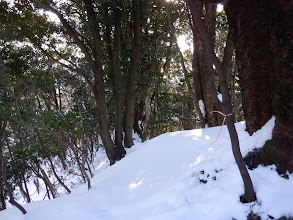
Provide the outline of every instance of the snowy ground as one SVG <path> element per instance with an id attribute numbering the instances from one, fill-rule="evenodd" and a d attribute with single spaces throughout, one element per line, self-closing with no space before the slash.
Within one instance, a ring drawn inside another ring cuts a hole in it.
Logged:
<path id="1" fill-rule="evenodd" d="M 256 203 L 244 204 L 239 201 L 239 197 L 243 192 L 243 186 L 241 178 L 233 157 L 227 128 L 225 126 L 219 139 L 214 145 L 208 145 L 217 137 L 220 127 L 168 133 L 141 144 L 136 144 L 124 159 L 109 168 L 107 160 L 100 160 L 100 164 L 96 167 L 97 173 L 92 180 L 92 189 L 88 192 L 86 185 L 80 186 L 69 195 L 65 195 L 50 201 L 40 201 L 24 205 L 28 213 L 24 216 L 16 207 L 0 212 L 0 220 L 62 220 L 68 219 L 73 220 L 90 219 L 101 220 L 136 220 L 141 219 L 148 220 L 189 220 L 193 219 L 204 220 L 225 220 L 234 218 L 240 220 L 244 220 L 251 210 L 261 216 L 263 220 L 268 219 L 268 215 L 278 218 L 284 215 L 293 216 L 293 175 L 289 174 L 289 180 L 280 177 L 275 170 L 275 166 L 259 167 L 250 173 L 258 199 Z M 274 125 L 274 119 L 272 119 L 260 130 L 250 137 L 246 131 L 244 123 L 236 124 L 240 139 L 241 150 L 244 156 L 251 149 L 261 147 L 267 139 L 270 139 Z"/>

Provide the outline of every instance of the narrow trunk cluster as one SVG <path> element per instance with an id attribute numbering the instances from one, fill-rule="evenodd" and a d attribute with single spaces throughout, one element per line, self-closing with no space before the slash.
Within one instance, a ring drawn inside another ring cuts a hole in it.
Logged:
<path id="1" fill-rule="evenodd" d="M 210 112 L 215 110 L 222 111 L 221 103 L 217 96 L 217 92 L 215 75 L 215 71 L 213 67 L 213 64 L 209 58 L 205 48 L 205 43 L 203 38 L 198 28 L 190 17 L 190 24 L 193 34 L 193 57 L 192 66 L 193 70 L 192 72 L 194 81 L 193 82 L 195 93 L 196 99 L 200 100 L 204 103 L 205 111 L 204 121 L 204 125 L 207 124 L 209 126 L 217 126 L 221 124 L 222 118 L 215 114 L 210 114 Z M 205 21 L 205 25 L 209 33 L 212 38 L 212 42 L 213 48 L 215 43 L 215 33 L 216 11 L 216 5 L 212 4 L 207 4 L 205 15 L 203 12 L 202 5 L 197 3 L 200 12 Z"/>
<path id="2" fill-rule="evenodd" d="M 133 144 L 133 139 L 132 132 L 133 134 L 134 114 L 134 109 L 135 97 L 137 76 L 139 68 L 140 56 L 140 31 L 141 33 L 140 26 L 140 5 L 139 1 L 134 1 L 133 6 L 133 38 L 131 55 L 130 60 L 129 76 L 128 83 L 127 93 L 126 97 L 125 118 L 125 138 L 124 143 L 126 148 L 130 148 Z"/>

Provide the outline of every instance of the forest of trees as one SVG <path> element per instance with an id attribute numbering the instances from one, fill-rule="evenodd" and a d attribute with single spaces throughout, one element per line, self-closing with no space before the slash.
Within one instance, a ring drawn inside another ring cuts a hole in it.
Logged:
<path id="1" fill-rule="evenodd" d="M 26 182 L 34 180 L 37 188 L 41 180 L 46 184 L 48 198 L 58 198 L 56 187 L 63 187 L 66 192 L 71 192 L 56 168 L 61 167 L 69 173 L 77 166 L 82 179 L 91 187 L 92 166 L 95 152 L 101 147 L 105 149 L 111 166 L 126 155 L 125 149 L 133 146 L 133 133 L 137 133 L 141 140 L 145 141 L 166 132 L 218 126 L 222 124 L 223 116 L 211 111 L 220 111 L 227 115 L 226 121 L 231 139 L 233 153 L 246 189 L 241 201 L 248 202 L 256 199 L 252 184 L 239 148 L 239 143 L 234 122 L 246 120 L 247 131 L 251 135 L 265 124 L 273 115 L 277 118 L 272 140 L 268 141 L 258 154 L 256 163 L 277 164 L 279 173 L 293 170 L 293 2 L 286 0 L 146 0 L 19 0 L 10 1 L 1 0 L 0 5 L 0 199 L 0 210 L 6 209 L 7 200 L 25 211 L 14 199 L 13 192 L 17 187 L 27 202 L 32 202 Z M 180 50 L 177 38 L 184 36 L 191 49 L 184 51 Z M 47 175 L 53 175 L 57 181 L 52 183 Z"/>

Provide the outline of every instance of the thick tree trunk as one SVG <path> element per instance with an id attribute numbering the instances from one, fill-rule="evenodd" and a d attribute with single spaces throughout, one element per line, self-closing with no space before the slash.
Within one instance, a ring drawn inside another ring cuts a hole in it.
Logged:
<path id="1" fill-rule="evenodd" d="M 111 165 L 115 163 L 115 161 L 120 160 L 123 156 L 122 152 L 117 148 L 115 146 L 111 138 L 111 136 L 109 130 L 109 125 L 107 113 L 107 107 L 105 97 L 105 92 L 104 83 L 103 72 L 102 68 L 101 57 L 98 57 L 99 61 L 96 61 L 96 65 L 94 70 L 95 82 L 94 89 L 95 99 L 97 104 L 98 118 L 99 122 L 102 141 Z"/>
<path id="2" fill-rule="evenodd" d="M 126 153 L 122 143 L 123 141 L 123 124 L 122 105 L 123 101 L 122 92 L 121 69 L 120 61 L 121 39 L 121 1 L 119 0 L 115 0 L 115 10 L 114 8 L 115 16 L 115 30 L 114 35 L 113 56 L 113 64 L 115 84 L 115 90 L 114 88 L 115 94 L 115 145 L 119 148 L 123 155 L 124 157 L 125 153 Z"/>
<path id="3" fill-rule="evenodd" d="M 216 110 L 221 111 L 221 104 L 217 96 L 217 90 L 215 82 L 215 76 L 214 72 L 213 65 L 209 58 L 204 44 L 204 40 L 199 31 L 197 27 L 190 22 L 192 26 L 193 36 L 194 40 L 193 69 L 193 74 L 194 80 L 195 94 L 198 100 L 202 100 L 204 104 L 205 108 L 205 125 L 206 123 L 210 126 L 216 126 L 221 124 L 221 117 L 216 114 L 210 114 L 210 112 Z M 213 47 L 214 45 L 215 33 L 216 9 L 216 5 L 208 4 L 206 7 L 206 11 L 205 16 L 202 11 L 200 12 L 202 17 L 205 17 L 205 25 L 209 33 L 212 37 Z"/>
<path id="4" fill-rule="evenodd" d="M 194 28 L 192 28 L 193 30 L 193 48 L 192 67 L 192 71 L 193 81 L 194 93 L 197 101 L 198 100 L 204 100 L 203 93 L 203 88 L 200 73 L 198 70 L 198 62 L 197 49 L 197 45 L 196 34 Z M 201 112 L 203 119 L 203 120 L 200 119 L 201 122 L 200 123 L 201 127 L 204 128 L 206 123 L 206 120 L 204 112 Z M 196 104 L 199 105 L 199 103 Z"/>
<path id="5" fill-rule="evenodd" d="M 268 39 L 267 33 L 269 30 L 265 20 L 265 0 L 260 0 L 256 1 L 252 0 L 235 0 L 229 1 L 225 4 L 225 10 L 227 14 L 229 25 L 233 32 L 234 43 L 236 50 L 236 55 L 238 66 L 243 105 L 247 131 L 251 134 L 262 127 L 272 116 L 273 111 L 271 103 L 272 99 L 271 89 L 269 81 L 272 69 L 270 67 L 270 61 Z"/>
<path id="6" fill-rule="evenodd" d="M 277 0 L 270 0 L 265 2 L 265 15 L 267 19 L 269 34 L 269 40 L 266 46 L 270 47 L 271 63 L 271 80 L 272 102 L 273 110 L 276 117 L 276 123 L 273 132 L 273 138 L 267 147 L 271 149 L 263 149 L 263 155 L 265 160 L 268 156 L 264 152 L 272 152 L 276 157 L 269 158 L 273 163 L 278 164 L 278 171 L 284 174 L 286 169 L 293 173 L 293 18 L 292 20 L 293 12 L 293 1 Z"/>
<path id="7" fill-rule="evenodd" d="M 292 30 L 293 22 L 292 18 L 293 2 L 284 0 L 262 0 L 258 1 L 248 0 L 243 1 L 239 0 L 235 1 L 230 1 L 225 5 L 230 25 L 234 30 L 235 35 L 234 38 L 236 49 L 237 58 L 239 63 L 239 70 L 241 82 L 243 102 L 247 127 L 250 134 L 260 128 L 271 118 L 273 113 L 276 117 L 276 124 L 273 133 L 273 139 L 266 144 L 261 152 L 261 156 L 265 164 L 269 164 L 273 163 L 278 165 L 279 170 L 288 170 L 293 172 L 293 80 L 292 69 L 293 34 Z"/>
<path id="8" fill-rule="evenodd" d="M 220 61 L 216 55 L 214 51 L 213 41 L 203 21 L 202 21 L 200 12 L 196 4 L 191 0 L 186 0 L 188 6 L 190 10 L 195 24 L 199 30 L 204 40 L 205 45 L 207 53 L 211 62 L 215 65 L 218 73 L 219 81 L 223 96 L 223 104 L 224 114 L 227 115 L 232 113 L 232 109 L 231 98 L 229 92 L 228 85 L 226 79 L 224 66 Z M 234 123 L 234 117 L 228 116 L 226 122 L 230 137 L 231 141 L 233 155 L 241 175 L 244 185 L 244 194 L 241 199 L 242 202 L 251 202 L 256 200 L 256 197 L 251 179 L 244 162 L 240 149 L 238 135 Z"/>
<path id="9" fill-rule="evenodd" d="M 130 63 L 129 76 L 126 100 L 125 119 L 125 138 L 124 143 L 127 148 L 131 147 L 133 144 L 133 137 L 132 135 L 133 131 L 134 117 L 134 111 L 135 93 L 136 89 L 135 86 L 137 79 L 137 75 L 139 70 L 140 52 L 140 2 L 138 1 L 134 1 L 133 6 L 133 38 L 131 56 Z"/>
<path id="10" fill-rule="evenodd" d="M 281 159 L 285 159 L 285 167 L 293 173 L 293 98 L 293 21 L 292 17 L 293 13 L 293 1 L 280 1 L 269 1 L 268 12 L 274 11 L 273 15 L 270 20 L 270 41 L 272 56 L 272 65 L 274 73 L 274 78 L 272 78 L 272 88 L 274 112 L 277 118 L 275 127 L 273 133 L 273 139 L 277 140 Z M 288 157 L 287 160 L 285 158 Z"/>

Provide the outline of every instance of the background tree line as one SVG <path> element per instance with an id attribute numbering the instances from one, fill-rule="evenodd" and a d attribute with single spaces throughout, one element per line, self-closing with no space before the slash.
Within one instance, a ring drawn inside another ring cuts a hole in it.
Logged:
<path id="1" fill-rule="evenodd" d="M 7 195 L 15 205 L 12 192 L 17 187 L 27 202 L 32 201 L 26 184 L 35 176 L 36 188 L 41 180 L 46 184 L 48 198 L 58 197 L 57 187 L 61 186 L 65 192 L 71 193 L 58 169 L 58 164 L 67 172 L 72 172 L 76 166 L 82 179 L 87 182 L 89 189 L 95 151 L 101 146 L 105 149 L 111 165 L 125 156 L 125 149 L 133 145 L 133 133 L 137 133 L 143 141 L 163 133 L 171 131 L 221 125 L 223 117 L 210 111 L 221 111 L 226 114 L 233 113 L 233 117 L 227 117 L 227 126 L 233 133 L 234 121 L 246 119 L 247 131 L 251 134 L 262 126 L 275 114 L 276 122 L 272 140 L 259 152 L 262 164 L 276 163 L 281 170 L 293 171 L 293 154 L 292 150 L 293 134 L 292 18 L 292 3 L 284 0 L 237 1 L 195 1 L 191 0 L 167 2 L 156 0 L 139 1 L 119 0 L 112 1 L 74 0 L 65 2 L 48 0 L 37 1 L 29 0 L 17 0 L 0 2 L 1 21 L 0 36 L 0 87 L 1 91 L 0 104 L 0 201 L 1 209 L 5 209 Z M 192 50 L 181 52 L 176 39 L 183 34 L 194 44 Z M 235 138 L 233 151 L 243 161 L 237 142 Z M 247 201 L 255 199 L 253 189 L 250 198 L 246 191 L 244 196 Z M 224 11 L 217 12 L 217 3 L 224 3 Z M 57 182 L 52 182 L 48 176 L 49 169 Z M 245 165 L 242 161 L 239 166 L 245 174 Z M 53 14 L 57 17 L 58 22 L 51 19 Z"/>

